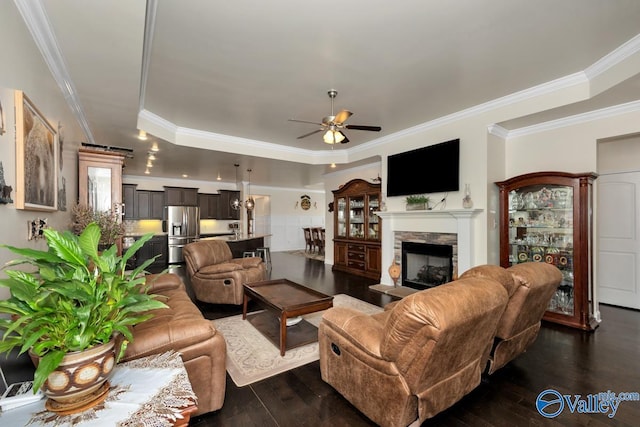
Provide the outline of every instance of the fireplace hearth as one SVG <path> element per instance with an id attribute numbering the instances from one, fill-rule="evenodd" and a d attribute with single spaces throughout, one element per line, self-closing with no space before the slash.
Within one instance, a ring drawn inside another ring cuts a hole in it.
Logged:
<path id="1" fill-rule="evenodd" d="M 429 288 L 450 282 L 453 276 L 453 245 L 447 245 L 433 244 L 418 242 L 412 242 L 404 241 L 401 246 L 402 260 L 402 285 L 421 290 Z"/>

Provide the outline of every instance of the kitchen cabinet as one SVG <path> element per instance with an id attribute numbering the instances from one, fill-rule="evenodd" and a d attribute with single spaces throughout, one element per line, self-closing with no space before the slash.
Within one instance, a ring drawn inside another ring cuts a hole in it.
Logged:
<path id="1" fill-rule="evenodd" d="M 158 255 L 158 258 L 147 268 L 156 267 L 163 267 L 167 265 L 168 259 L 168 241 L 166 235 L 155 235 L 140 248 L 136 254 L 136 267 L 140 266 L 146 261 Z"/>
<path id="2" fill-rule="evenodd" d="M 123 184 L 124 214 L 123 218 L 126 220 L 159 219 L 163 219 L 164 209 L 164 191 L 137 190 L 135 184 Z"/>
<path id="3" fill-rule="evenodd" d="M 164 207 L 164 192 L 158 191 L 136 190 L 136 203 L 137 219 L 163 219 Z"/>
<path id="4" fill-rule="evenodd" d="M 219 211 L 220 198 L 220 194 L 207 194 L 199 193 L 200 219 L 219 219 L 220 216 Z"/>
<path id="5" fill-rule="evenodd" d="M 379 280 L 381 273 L 381 245 L 380 241 L 381 221 L 375 213 L 379 208 L 381 197 L 381 185 L 372 183 L 359 179 L 353 179 L 337 190 L 333 190 L 334 196 L 334 270 L 343 271 Z"/>
<path id="6" fill-rule="evenodd" d="M 174 187 L 164 186 L 165 204 L 167 206 L 198 206 L 198 188 L 192 188 Z"/>
<path id="7" fill-rule="evenodd" d="M 240 220 L 240 210 L 235 210 L 231 207 L 230 202 L 235 199 L 240 197 L 240 191 L 224 190 L 219 190 L 220 195 L 219 204 L 219 220 Z"/>
<path id="8" fill-rule="evenodd" d="M 122 194 L 122 170 L 124 159 L 123 155 L 118 153 L 80 148 L 78 154 L 78 204 L 92 207 L 94 211 L 112 211 L 118 214 L 121 214 Z"/>
<path id="9" fill-rule="evenodd" d="M 497 183 L 500 191 L 500 263 L 505 267 L 524 262 L 546 262 L 557 266 L 562 273 L 563 279 L 548 306 L 543 319 L 549 321 L 584 330 L 594 330 L 598 324 L 593 297 L 595 290 L 593 280 L 593 256 L 592 252 L 593 236 L 592 210 L 593 200 L 592 185 L 597 176 L 593 173 L 575 174 L 560 172 L 538 172 L 519 176 Z"/>
<path id="10" fill-rule="evenodd" d="M 136 184 L 123 184 L 122 188 L 123 200 L 123 220 L 129 220 L 136 219 L 137 215 L 135 207 L 136 207 Z"/>

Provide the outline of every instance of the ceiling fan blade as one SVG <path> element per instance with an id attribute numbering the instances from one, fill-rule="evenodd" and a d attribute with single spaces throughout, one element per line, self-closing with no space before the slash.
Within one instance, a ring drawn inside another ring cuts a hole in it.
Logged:
<path id="1" fill-rule="evenodd" d="M 344 144 L 345 144 L 349 142 L 349 140 L 345 134 L 343 132 L 339 131 L 337 132 L 339 133 L 345 138 L 339 143 Z"/>
<path id="2" fill-rule="evenodd" d="M 374 126 L 354 125 L 346 125 L 345 127 L 348 129 L 359 130 L 370 131 L 374 131 L 378 132 L 382 130 L 380 126 Z"/>
<path id="3" fill-rule="evenodd" d="M 344 123 L 353 113 L 347 110 L 341 110 L 335 117 L 334 122 L 340 124 Z"/>
<path id="4" fill-rule="evenodd" d="M 301 139 L 314 134 L 322 131 L 324 129 L 318 129 L 316 130 L 315 130 L 306 134 L 302 135 L 298 137 L 297 138 L 297 139 Z"/>
<path id="5" fill-rule="evenodd" d="M 288 121 L 294 122 L 305 123 L 318 125 L 322 126 L 323 124 L 323 123 L 308 121 L 299 120 L 293 119 L 288 119 Z"/>

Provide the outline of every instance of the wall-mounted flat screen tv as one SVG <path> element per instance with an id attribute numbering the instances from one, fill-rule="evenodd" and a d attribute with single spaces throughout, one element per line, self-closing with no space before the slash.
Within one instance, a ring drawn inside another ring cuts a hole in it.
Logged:
<path id="1" fill-rule="evenodd" d="M 453 191 L 459 191 L 459 138 L 410 151 L 388 156 L 387 163 L 387 197 Z"/>

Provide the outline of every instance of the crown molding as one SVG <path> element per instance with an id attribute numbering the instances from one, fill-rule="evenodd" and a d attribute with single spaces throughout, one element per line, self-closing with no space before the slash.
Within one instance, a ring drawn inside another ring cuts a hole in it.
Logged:
<path id="1" fill-rule="evenodd" d="M 640 101 L 634 101 L 627 103 L 618 105 L 562 118 L 508 131 L 507 138 L 515 138 L 575 125 L 617 116 L 623 114 L 638 112 L 640 111 Z"/>
<path id="2" fill-rule="evenodd" d="M 591 80 L 632 56 L 640 52 L 640 33 L 600 59 L 590 66 L 585 69 L 585 74 L 589 80 Z"/>
<path id="3" fill-rule="evenodd" d="M 488 132 L 493 135 L 499 137 L 503 139 L 507 139 L 509 135 L 509 130 L 497 124 L 492 124 L 487 127 Z"/>
<path id="4" fill-rule="evenodd" d="M 144 110 L 144 102 L 146 95 L 146 87 L 148 79 L 150 59 L 152 50 L 153 38 L 155 27 L 157 12 L 157 0 L 147 0 L 147 3 L 145 17 L 145 26 L 143 46 L 141 80 L 139 98 L 139 111 Z"/>
<path id="5" fill-rule="evenodd" d="M 517 92 L 435 119 L 382 137 L 350 149 L 349 152 L 352 153 L 363 151 L 393 142 L 398 139 L 418 134 L 451 123 L 471 117 L 479 115 L 520 102 L 528 100 L 545 95 L 580 84 L 589 82 L 584 72 L 578 72 L 573 74 Z"/>
<path id="6" fill-rule="evenodd" d="M 69 73 L 62 53 L 41 0 L 13 0 L 44 59 L 61 91 L 67 103 L 74 115 L 85 135 L 88 143 L 95 143 L 94 139 L 83 108 L 79 99 L 73 82 Z"/>
<path id="7" fill-rule="evenodd" d="M 142 121 L 155 129 L 146 129 L 156 135 L 176 145 L 237 153 L 244 155 L 254 155 L 250 153 L 260 153 L 260 157 L 279 159 L 290 157 L 297 159 L 303 159 L 310 164 L 341 163 L 349 163 L 348 150 L 343 149 L 337 150 L 309 150 L 262 141 L 177 126 L 171 122 L 147 110 L 142 110 L 138 115 L 138 127 Z M 230 151 L 228 147 L 235 147 Z"/>

